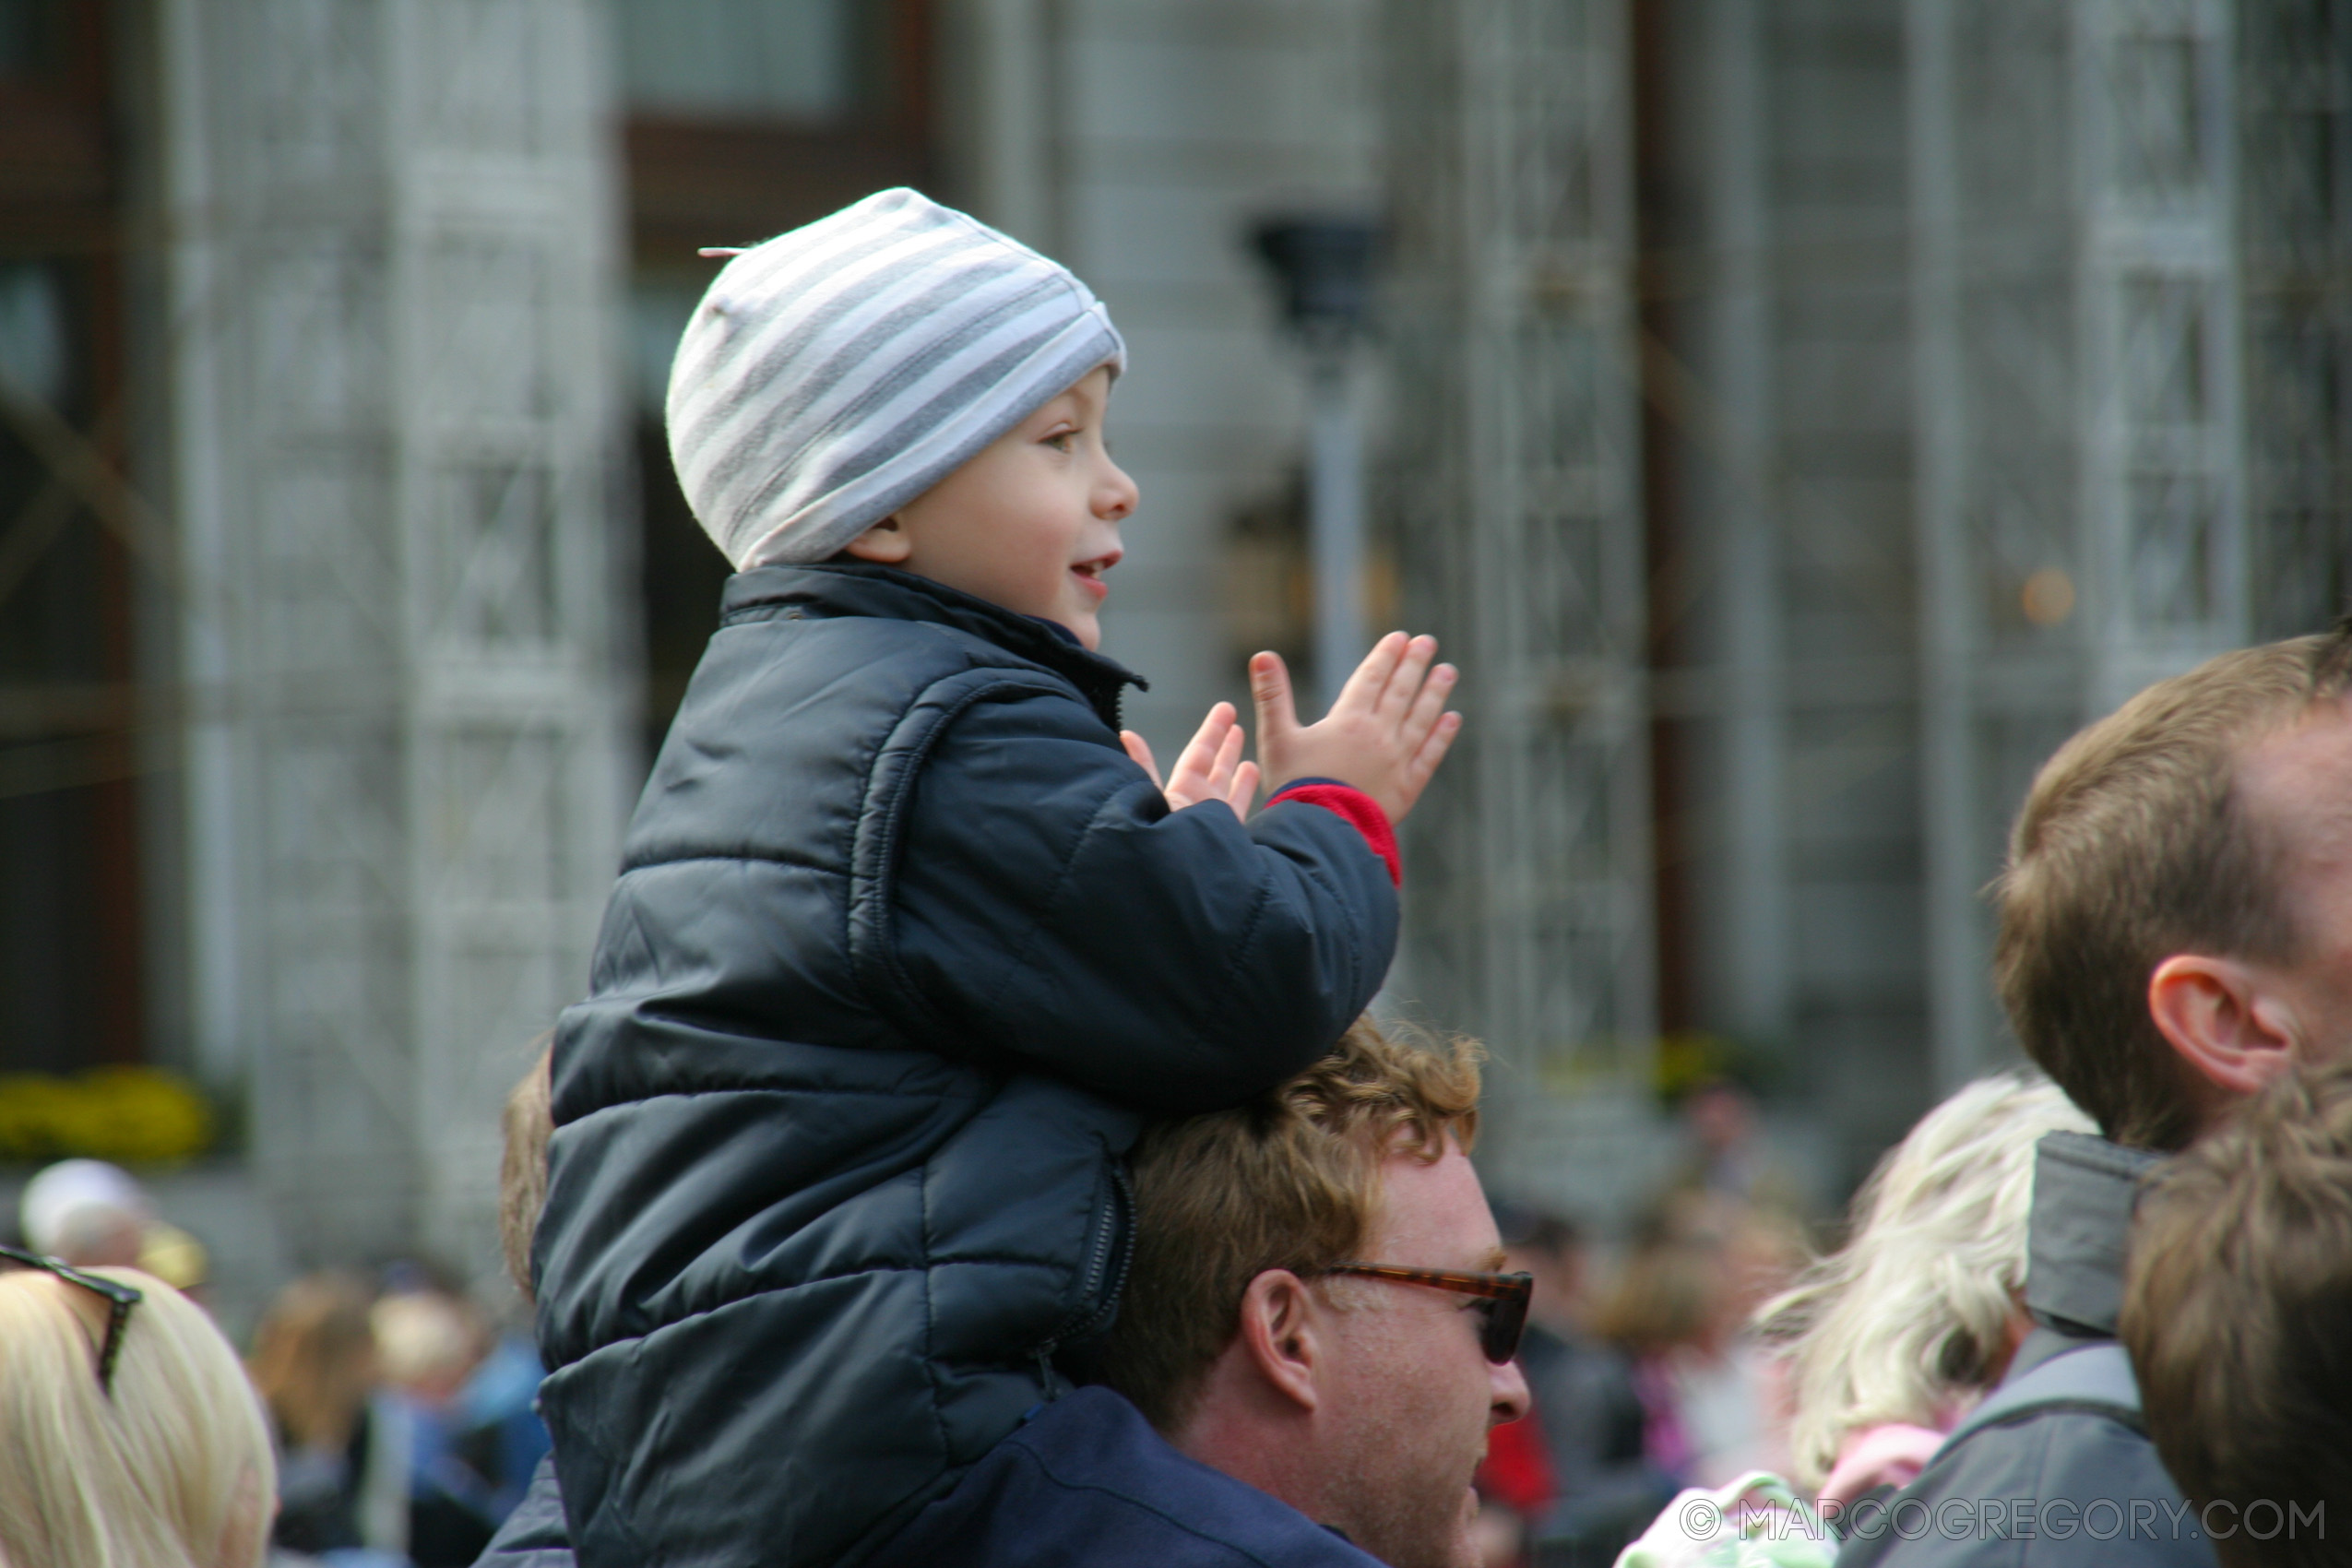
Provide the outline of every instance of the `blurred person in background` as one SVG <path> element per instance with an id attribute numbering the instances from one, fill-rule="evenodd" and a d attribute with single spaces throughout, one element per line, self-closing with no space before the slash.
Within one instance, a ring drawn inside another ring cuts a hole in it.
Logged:
<path id="1" fill-rule="evenodd" d="M 77 1158 L 56 1162 L 37 1173 L 24 1189 L 19 1205 L 20 1230 L 29 1250 L 81 1267 L 136 1266 L 199 1299 L 208 1273 L 208 1253 L 193 1236 L 160 1218 L 148 1194 L 134 1178 L 115 1165 L 95 1159 Z"/>
<path id="2" fill-rule="evenodd" d="M 137 1265 L 146 1227 L 154 1218 L 152 1206 L 142 1187 L 122 1169 L 96 1159 L 78 1158 L 61 1161 L 42 1169 L 25 1187 L 19 1204 L 20 1229 L 28 1249 L 86 1268 Z"/>
<path id="3" fill-rule="evenodd" d="M 0 1258 L 0 1561 L 17 1568 L 260 1568 L 276 1499 L 276 1468 L 262 1412 L 232 1348 L 206 1313 L 160 1279 L 123 1266 L 86 1271 L 12 1250 Z"/>
<path id="4" fill-rule="evenodd" d="M 480 1315 L 465 1299 L 420 1278 L 377 1298 L 367 1313 L 382 1389 L 378 1400 L 397 1411 L 409 1441 L 407 1555 L 417 1568 L 467 1568 L 489 1543 L 502 1515 L 482 1454 L 467 1420 L 461 1398 L 484 1354 L 486 1333 Z"/>
<path id="5" fill-rule="evenodd" d="M 1536 1285 L 1519 1356 L 1533 1401 L 1526 1419 L 1495 1428 L 1479 1485 L 1491 1515 L 1486 1532 L 1490 1562 L 1526 1561 L 1542 1568 L 1571 1568 L 1610 1563 L 1675 1491 L 1674 1481 L 1649 1461 L 1645 1448 L 1646 1415 L 1626 1355 L 1588 1330 L 1585 1240 L 1572 1221 L 1507 1199 L 1494 1206 L 1506 1256 L 1505 1269 L 1531 1274 Z"/>
<path id="6" fill-rule="evenodd" d="M 277 1440 L 282 1504 L 273 1533 L 274 1543 L 288 1551 L 312 1554 L 365 1552 L 374 1555 L 340 1559 L 352 1565 L 404 1563 L 408 1548 L 412 1436 L 399 1405 L 379 1398 L 377 1352 L 370 1318 L 372 1291 L 348 1275 L 318 1274 L 297 1280 L 279 1293 L 257 1328 L 248 1367 Z"/>
<path id="7" fill-rule="evenodd" d="M 1789 1568 L 1828 1568 L 1840 1525 L 1884 1508 L 1886 1494 L 1911 1480 L 2001 1377 L 2031 1323 L 2023 1302 L 2036 1146 L 2047 1133 L 2085 1131 L 2089 1119 L 2038 1074 L 2007 1073 L 1968 1085 L 1929 1113 L 1879 1164 L 1854 1201 L 1849 1242 L 1807 1266 L 1797 1281 L 1756 1313 L 1757 1333 L 1786 1354 L 1791 1485 L 1767 1467 L 1748 1471 L 1706 1496 L 1694 1490 L 1671 1500 L 1621 1568 L 1685 1568 L 1737 1561 L 1769 1561 Z M 1753 1535 L 1738 1548 L 1720 1521 L 1746 1513 Z M 1800 1494 L 1818 1493 L 1818 1514 L 1807 1508 Z"/>
<path id="8" fill-rule="evenodd" d="M 1670 1098 L 1684 1146 L 1683 1160 L 1665 1189 L 1669 1195 L 1695 1194 L 1721 1204 L 1797 1219 L 1807 1211 L 1798 1184 L 1773 1152 L 1764 1135 L 1755 1093 L 1742 1082 L 1719 1071 L 1708 1071 Z"/>
<path id="9" fill-rule="evenodd" d="M 1724 1350 L 1731 1322 L 1722 1305 L 1721 1259 L 1710 1242 L 1676 1235 L 1653 1224 L 1630 1248 L 1616 1281 L 1594 1317 L 1594 1333 L 1629 1360 L 1632 1382 L 1644 1408 L 1644 1453 L 1648 1463 L 1678 1486 L 1693 1479 L 1693 1454 L 1682 1420 L 1677 1372 L 1682 1363 L 1714 1360 Z"/>
<path id="10" fill-rule="evenodd" d="M 1645 1449 L 1649 1463 L 1681 1485 L 1717 1486 L 1748 1470 L 1786 1468 L 1779 1433 L 1785 1399 L 1776 1361 L 1748 1333 L 1753 1308 L 1784 1284 L 1804 1259 L 1801 1234 L 1784 1212 L 1758 1208 L 1726 1194 L 1684 1187 L 1669 1192 L 1645 1220 L 1613 1292 L 1596 1321 L 1595 1332 L 1632 1358 L 1633 1383 L 1645 1409 Z"/>
<path id="11" fill-rule="evenodd" d="M 1918 1475 L 1954 1425 L 1998 1383 L 2032 1321 L 2023 1303 L 2036 1146 L 2048 1132 L 2090 1133 L 2091 1120 L 2039 1074 L 2013 1071 L 1969 1083 L 1933 1110 L 1880 1162 L 1853 1202 L 1849 1241 L 1814 1264 L 1757 1314 L 1761 1336 L 1786 1349 L 1792 1409 L 1789 1431 L 1791 1478 L 1835 1519 L 1868 1494 L 1901 1487 Z"/>
<path id="12" fill-rule="evenodd" d="M 460 1453 L 489 1487 L 489 1517 L 502 1521 L 520 1501 L 539 1463 L 550 1450 L 550 1440 L 534 1405 L 544 1373 L 530 1331 L 528 1297 L 523 1299 L 518 1312 L 511 1312 L 492 1331 L 490 1344 L 457 1393 L 451 1411 Z"/>

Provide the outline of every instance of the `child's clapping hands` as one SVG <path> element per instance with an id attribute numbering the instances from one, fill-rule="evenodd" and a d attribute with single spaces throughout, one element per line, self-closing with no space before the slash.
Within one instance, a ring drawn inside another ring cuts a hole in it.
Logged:
<path id="1" fill-rule="evenodd" d="M 1409 813 L 1460 730 L 1461 716 L 1443 707 L 1458 675 L 1451 664 L 1432 665 L 1435 638 L 1392 633 L 1380 640 L 1346 683 L 1327 716 L 1313 725 L 1299 724 L 1287 670 L 1278 655 L 1262 651 L 1249 661 L 1258 732 L 1257 761 L 1241 760 L 1244 736 L 1231 704 L 1215 705 L 1161 786 L 1173 810 L 1216 799 L 1245 818 L 1262 780 L 1273 791 L 1301 778 L 1326 777 L 1369 794 L 1395 824 Z M 1128 755 L 1161 783 L 1149 745 L 1134 731 L 1121 732 Z"/>

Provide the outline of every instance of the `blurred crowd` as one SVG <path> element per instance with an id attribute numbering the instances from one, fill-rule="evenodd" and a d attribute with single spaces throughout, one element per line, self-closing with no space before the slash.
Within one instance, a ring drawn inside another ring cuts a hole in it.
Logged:
<path id="1" fill-rule="evenodd" d="M 316 1272 L 286 1284 L 259 1320 L 243 1366 L 262 1418 L 277 1499 L 268 1548 L 271 1568 L 464 1568 L 475 1561 L 522 1494 L 550 1442 L 532 1406 L 542 1373 L 527 1322 L 512 1308 L 512 1291 L 467 1290 L 422 1263 L 399 1260 L 373 1272 Z M 25 1189 L 18 1218 L 25 1251 L 101 1282 L 135 1278 L 141 1294 L 122 1332 L 128 1346 L 130 1322 L 176 1309 L 155 1304 L 174 1298 L 203 1307 L 208 1296 L 208 1259 L 200 1241 L 160 1218 L 137 1181 L 113 1165 L 77 1158 L 43 1169 Z M 92 1551 L 61 1551 L 56 1562 L 114 1561 Z M 19 1269 L 0 1278 L 30 1286 L 37 1270 Z"/>
<path id="2" fill-rule="evenodd" d="M 1858 1194 L 1839 1247 L 1821 1253 L 1756 1129 L 1753 1101 L 1732 1084 L 1703 1084 L 1682 1105 L 1692 1160 L 1655 1203 L 1610 1270 L 1570 1220 L 1506 1200 L 1495 1206 L 1511 1267 L 1533 1274 L 1538 1286 L 1521 1356 L 1534 1406 L 1526 1419 L 1497 1429 L 1479 1480 L 1488 1564 L 1573 1568 L 1616 1562 L 1685 1489 L 1742 1491 L 1753 1477 L 1783 1478 L 1832 1517 L 1913 1480 L 1985 1391 L 1999 1383 L 2031 1323 L 2023 1303 L 2035 1147 L 2046 1133 L 2091 1131 L 2088 1118 L 2038 1075 L 2002 1074 L 1972 1083 L 1924 1117 Z"/>
<path id="3" fill-rule="evenodd" d="M 1680 1099 L 1685 1161 L 1618 1247 L 1599 1247 L 1572 1218 L 1503 1197 L 1494 1204 L 1510 1269 L 1528 1272 L 1537 1282 L 1521 1357 L 1534 1407 L 1527 1419 L 1496 1429 L 1479 1486 L 1488 1506 L 1481 1532 L 1491 1563 L 1610 1564 L 1683 1486 L 1716 1486 L 1752 1469 L 1788 1472 L 1788 1394 L 1782 1360 L 1753 1328 L 1758 1308 L 1788 1284 L 1806 1262 L 1808 1229 L 1795 1186 L 1776 1164 L 1759 1130 L 1756 1102 L 1740 1085 L 1719 1080 L 1698 1083 Z"/>

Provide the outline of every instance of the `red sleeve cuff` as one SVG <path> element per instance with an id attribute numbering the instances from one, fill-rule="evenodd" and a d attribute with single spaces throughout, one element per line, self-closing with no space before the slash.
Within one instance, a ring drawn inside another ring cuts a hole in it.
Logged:
<path id="1" fill-rule="evenodd" d="M 1348 785 L 1331 781 L 1318 780 L 1296 783 L 1278 791 L 1267 802 L 1267 805 L 1294 801 L 1323 807 L 1344 818 L 1362 835 L 1371 849 L 1385 862 L 1395 885 L 1401 886 L 1401 861 L 1393 827 L 1383 808 L 1366 793 Z"/>

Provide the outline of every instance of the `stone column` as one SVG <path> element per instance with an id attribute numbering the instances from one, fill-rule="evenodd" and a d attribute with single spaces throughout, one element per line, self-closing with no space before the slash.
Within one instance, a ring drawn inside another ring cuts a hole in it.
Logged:
<path id="1" fill-rule="evenodd" d="M 499 1099 L 559 1007 L 585 988 L 587 948 L 615 865 L 630 684 L 614 665 L 622 604 L 613 575 L 616 178 L 600 11 L 588 0 L 162 0 L 174 492 L 184 619 L 192 1029 L 201 1071 L 245 1101 L 251 1165 L 299 1259 L 316 1263 L 422 1249 L 467 1269 L 491 1261 Z"/>

